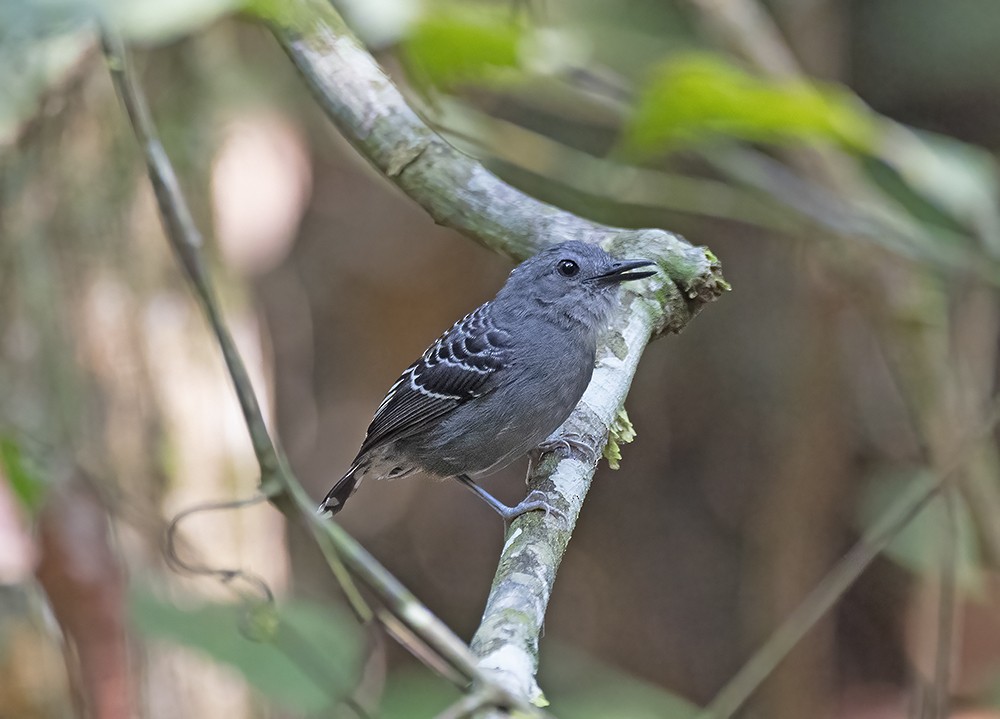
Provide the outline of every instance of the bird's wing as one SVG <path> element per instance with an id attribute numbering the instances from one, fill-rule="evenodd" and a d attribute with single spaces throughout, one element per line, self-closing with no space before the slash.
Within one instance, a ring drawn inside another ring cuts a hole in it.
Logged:
<path id="1" fill-rule="evenodd" d="M 412 435 L 443 417 L 465 402 L 491 391 L 498 383 L 498 373 L 509 363 L 511 352 L 511 336 L 492 321 L 490 303 L 486 303 L 459 321 L 430 346 L 420 359 L 413 363 L 390 388 L 374 416 L 358 454 L 359 458 L 368 451 L 382 444 Z"/>

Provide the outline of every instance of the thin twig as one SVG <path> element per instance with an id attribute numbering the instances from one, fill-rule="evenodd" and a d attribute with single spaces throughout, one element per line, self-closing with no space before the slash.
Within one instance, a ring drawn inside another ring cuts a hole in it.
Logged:
<path id="1" fill-rule="evenodd" d="M 176 572 L 202 576 L 214 576 L 225 584 L 230 584 L 237 579 L 241 579 L 261 594 L 262 600 L 269 604 L 274 602 L 274 595 L 268 584 L 256 574 L 240 569 L 225 569 L 194 563 L 181 557 L 177 547 L 177 533 L 182 522 L 195 514 L 206 512 L 237 510 L 267 501 L 265 495 L 259 494 L 246 499 L 220 502 L 202 503 L 188 508 L 176 514 L 169 523 L 164 535 L 163 553 L 168 565 Z"/>
<path id="2" fill-rule="evenodd" d="M 841 597 L 880 553 L 941 491 L 941 485 L 936 483 L 918 494 L 907 494 L 897 500 L 885 513 L 880 520 L 836 565 L 726 685 L 698 717 L 698 719 L 728 719 L 742 706 L 798 642 Z"/>
<path id="3" fill-rule="evenodd" d="M 155 130 L 144 95 L 138 86 L 127 63 L 127 57 L 120 38 L 109 30 L 102 33 L 102 42 L 109 69 L 142 149 L 168 240 L 194 289 L 196 297 L 207 317 L 223 354 L 227 369 L 232 379 L 263 479 L 278 478 L 289 473 L 286 464 L 269 436 L 257 398 L 244 363 L 220 311 L 209 271 L 201 253 L 204 242 L 182 193 L 178 179 Z"/>
<path id="4" fill-rule="evenodd" d="M 944 516 L 944 538 L 941 550 L 941 567 L 939 597 L 937 635 L 932 693 L 933 711 L 933 719 L 946 719 L 949 715 L 951 675 L 955 657 L 954 650 L 958 566 L 960 561 L 957 509 L 958 496 L 956 487 L 948 486 L 943 494 Z"/>
<path id="5" fill-rule="evenodd" d="M 967 436 L 938 477 L 926 488 L 917 487 L 897 499 L 791 614 L 699 715 L 697 719 L 728 719 L 743 705 L 798 642 L 840 598 L 887 545 L 939 494 L 955 491 L 956 479 L 968 463 L 975 447 L 992 433 L 1000 421 L 1000 396 L 994 398 L 981 426 Z M 950 646 L 951 640 L 944 636 Z"/>

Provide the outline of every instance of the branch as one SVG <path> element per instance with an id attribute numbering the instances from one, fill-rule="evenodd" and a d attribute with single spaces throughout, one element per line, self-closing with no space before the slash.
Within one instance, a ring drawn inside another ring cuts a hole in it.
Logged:
<path id="1" fill-rule="evenodd" d="M 552 243 L 573 239 L 599 244 L 616 254 L 646 257 L 656 261 L 663 271 L 650 280 L 643 298 L 631 295 L 612 320 L 612 331 L 598 351 L 598 364 L 591 385 L 561 432 L 573 436 L 575 448 L 569 457 L 544 456 L 531 480 L 564 515 L 565 521 L 535 513 L 518 518 L 509 529 L 481 625 L 472 643 L 480 665 L 512 692 L 535 701 L 543 698 L 534 678 L 538 665 L 538 640 L 556 574 L 614 420 L 622 406 L 642 352 L 652 335 L 682 330 L 702 306 L 728 289 L 713 254 L 661 229 L 627 230 L 600 225 L 539 201 L 510 186 L 446 142 L 419 117 L 326 0 L 294 0 L 278 18 L 270 18 L 271 28 L 332 122 L 362 155 L 439 223 L 465 233 L 491 249 L 516 258 L 525 257 Z"/>
<path id="2" fill-rule="evenodd" d="M 950 701 L 951 679 L 957 656 L 956 627 L 958 616 L 956 609 L 958 588 L 957 583 L 957 572 L 961 561 L 958 536 L 957 496 L 953 487 L 948 487 L 943 494 L 945 513 L 938 598 L 938 622 L 932 686 L 932 716 L 938 719 L 945 719 L 950 716 Z"/>
<path id="3" fill-rule="evenodd" d="M 649 303 L 637 301 L 623 311 L 616 325 L 616 350 L 609 342 L 600 349 L 593 379 L 579 405 L 557 434 L 574 437 L 573 446 L 581 440 L 594 454 L 578 450 L 565 460 L 552 456 L 538 465 L 529 480 L 533 488 L 541 488 L 567 519 L 563 522 L 536 514 L 526 515 L 514 524 L 508 533 L 481 624 L 472 641 L 472 650 L 481 657 L 480 665 L 492 672 L 512 690 L 524 692 L 535 701 L 543 696 L 534 679 L 538 664 L 538 642 L 556 573 L 594 475 L 596 461 L 607 441 L 609 430 L 626 396 L 639 360 L 649 338 L 654 318 L 653 309 Z"/>
<path id="4" fill-rule="evenodd" d="M 293 0 L 281 18 L 270 20 L 275 36 L 292 59 L 322 108 L 348 141 L 381 172 L 429 213 L 436 222 L 464 233 L 490 249 L 520 260 L 551 244 L 572 239 L 598 244 L 614 251 L 642 252 L 659 263 L 667 276 L 658 278 L 664 289 L 654 323 L 655 331 L 679 331 L 704 303 L 714 300 L 727 288 L 714 257 L 703 248 L 695 247 L 679 236 L 660 229 L 626 230 L 592 222 L 526 195 L 486 170 L 479 162 L 455 149 L 436 133 L 410 107 L 402 95 L 326 0 Z"/>

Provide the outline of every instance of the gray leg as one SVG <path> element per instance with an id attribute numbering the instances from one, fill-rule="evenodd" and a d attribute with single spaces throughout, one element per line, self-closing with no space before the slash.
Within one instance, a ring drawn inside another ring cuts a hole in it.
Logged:
<path id="1" fill-rule="evenodd" d="M 547 514 L 551 513 L 556 516 L 562 516 L 561 512 L 544 500 L 541 492 L 533 491 L 521 502 L 517 505 L 512 507 L 505 505 L 477 484 L 467 475 L 456 475 L 456 479 L 473 492 L 503 518 L 505 523 L 509 523 L 519 516 L 531 511 L 543 511 Z"/>

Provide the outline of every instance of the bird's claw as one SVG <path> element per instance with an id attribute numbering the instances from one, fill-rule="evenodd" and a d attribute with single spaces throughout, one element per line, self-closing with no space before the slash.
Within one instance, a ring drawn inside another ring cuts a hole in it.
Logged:
<path id="1" fill-rule="evenodd" d="M 551 515 L 559 519 L 564 520 L 565 516 L 562 512 L 547 501 L 544 494 L 538 490 L 533 490 L 518 504 L 512 507 L 508 507 L 500 513 L 506 524 L 510 524 L 513 520 L 522 515 L 532 511 L 542 511 L 547 515 Z"/>
<path id="2" fill-rule="evenodd" d="M 575 449 L 585 455 L 592 463 L 596 465 L 598 458 L 594 449 L 581 435 L 574 433 L 567 433 L 546 440 L 538 445 L 539 452 L 559 452 L 563 454 L 564 458 L 568 458 L 572 451 Z"/>

